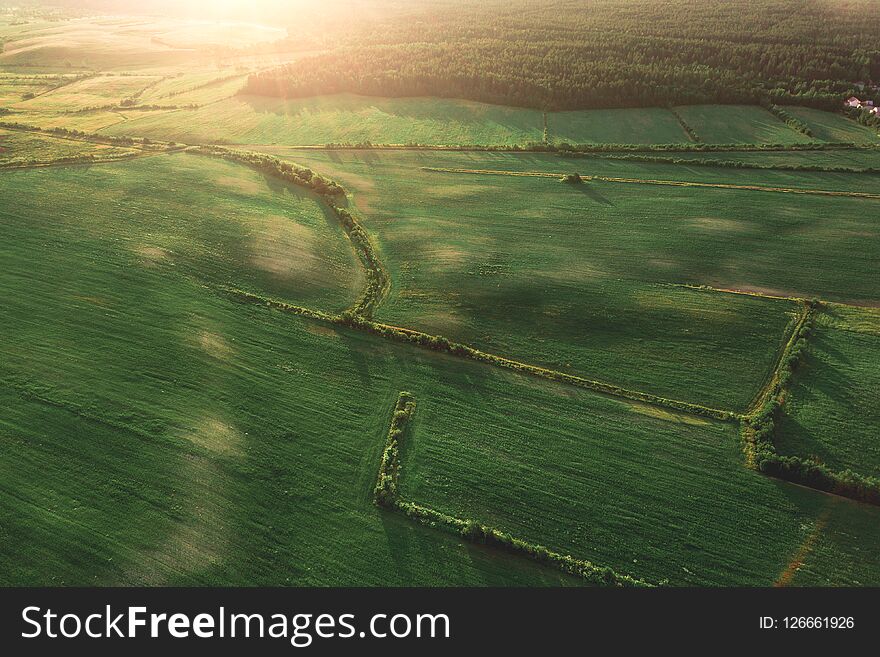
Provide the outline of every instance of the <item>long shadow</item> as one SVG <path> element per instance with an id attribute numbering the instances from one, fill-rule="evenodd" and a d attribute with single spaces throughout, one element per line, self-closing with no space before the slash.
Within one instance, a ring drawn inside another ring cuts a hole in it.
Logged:
<path id="1" fill-rule="evenodd" d="M 576 189 L 593 200 L 601 204 L 608 206 L 614 206 L 614 203 L 605 196 L 595 187 L 593 183 L 587 182 L 577 185 Z"/>

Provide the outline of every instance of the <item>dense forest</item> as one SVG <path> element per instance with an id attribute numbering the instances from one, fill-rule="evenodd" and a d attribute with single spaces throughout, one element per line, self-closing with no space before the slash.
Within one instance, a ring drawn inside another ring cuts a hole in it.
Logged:
<path id="1" fill-rule="evenodd" d="M 344 92 L 388 96 L 434 95 L 553 110 L 700 103 L 768 102 L 805 104 L 825 109 L 840 108 L 840 99 L 856 90 L 859 82 L 870 85 L 860 95 L 877 97 L 869 83 L 880 80 L 880 0 L 644 0 L 566 0 L 483 2 L 478 5 L 464 0 L 442 0 L 429 5 L 389 3 L 386 10 L 333 34 L 333 42 L 323 51 L 277 69 L 252 75 L 246 93 L 293 97 Z"/>

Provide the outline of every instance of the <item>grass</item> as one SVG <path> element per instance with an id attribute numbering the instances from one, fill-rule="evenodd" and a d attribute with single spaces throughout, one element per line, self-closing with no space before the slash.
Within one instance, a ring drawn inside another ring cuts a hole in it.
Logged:
<path id="1" fill-rule="evenodd" d="M 683 190 L 594 183 L 572 187 L 547 179 L 431 174 L 415 168 L 414 163 L 466 161 L 472 164 L 481 156 L 355 153 L 311 153 L 303 161 L 346 184 L 379 244 L 393 281 L 390 296 L 376 315 L 380 321 L 442 334 L 499 354 L 663 396 L 734 410 L 744 410 L 763 382 L 780 347 L 795 304 L 658 286 L 656 282 L 724 284 L 718 287 L 757 286 L 753 263 L 773 231 L 765 218 L 754 219 L 755 206 L 774 196 L 743 192 Z M 725 260 L 731 268 L 749 265 L 734 278 L 724 271 Z M 718 205 L 716 193 L 729 200 L 735 192 L 744 196 Z M 517 160 L 512 155 L 495 155 L 492 162 Z M 773 250 L 766 266 L 780 267 Z"/>
<path id="2" fill-rule="evenodd" d="M 811 458 L 833 469 L 849 469 L 868 476 L 880 477 L 880 443 L 877 439 L 876 427 L 880 424 L 880 415 L 875 402 L 880 392 L 880 376 L 876 367 L 880 359 L 880 312 L 874 309 L 858 309 L 832 306 L 818 316 L 815 335 L 811 338 L 807 361 L 795 378 L 784 407 L 784 414 L 776 435 L 777 450 L 782 454 Z"/>
<path id="3" fill-rule="evenodd" d="M 549 548 L 609 566 L 622 573 L 678 585 L 770 585 L 782 574 L 819 521 L 824 522 L 829 497 L 769 479 L 742 467 L 742 454 L 736 426 L 667 413 L 617 400 L 564 391 L 537 383 L 528 385 L 494 373 L 473 381 L 465 394 L 451 381 L 430 398 L 410 384 L 419 406 L 403 447 L 400 484 L 403 497 L 452 515 L 484 523 Z M 847 584 L 855 572 L 863 584 L 879 581 L 880 562 L 871 547 L 880 536 L 880 509 L 842 503 L 849 513 L 832 515 L 839 531 L 858 529 L 844 544 L 829 539 L 817 571 L 829 584 Z M 833 561 L 850 567 L 830 566 Z"/>
<path id="4" fill-rule="evenodd" d="M 556 143 L 632 143 L 645 144 L 668 143 L 686 143 L 690 141 L 675 117 L 669 110 L 661 108 L 639 108 L 635 109 L 590 110 L 548 113 L 548 127 L 552 141 Z"/>
<path id="5" fill-rule="evenodd" d="M 786 111 L 806 124 L 817 139 L 832 142 L 848 142 L 872 144 L 880 143 L 880 135 L 877 130 L 862 125 L 842 115 L 804 107 L 784 107 Z"/>
<path id="6" fill-rule="evenodd" d="M 109 159 L 138 153 L 136 149 L 58 138 L 38 133 L 22 131 L 0 129 L 0 167 L 9 166 L 19 166 L 48 163 L 58 159 L 85 156 L 91 156 L 102 159 Z"/>
<path id="7" fill-rule="evenodd" d="M 800 559 L 793 583 L 878 583 L 876 510 L 857 506 L 829 514 L 828 497 L 766 478 L 744 468 L 737 427 L 582 391 L 232 300 L 210 288 L 224 283 L 334 312 L 350 304 L 361 289 L 360 271 L 337 223 L 309 194 L 228 162 L 178 153 L 109 164 L 5 172 L 0 191 L 0 294 L 7 302 L 0 323 L 0 507 L 2 584 L 569 585 L 579 582 L 529 561 L 479 546 L 374 508 L 370 499 L 393 403 L 402 388 L 419 398 L 412 443 L 403 451 L 405 496 L 626 573 L 674 583 L 768 584 Z M 565 186 L 552 180 L 427 174 L 418 165 L 507 160 L 524 169 L 552 158 L 319 152 L 303 159 L 348 185 L 393 274 L 392 298 L 380 317 L 463 331 L 516 357 L 538 353 L 592 365 L 618 382 L 731 406 L 746 404 L 771 368 L 794 306 L 787 302 L 654 285 L 657 280 L 707 279 L 722 254 L 756 249 L 773 227 L 755 217 L 755 192 L 719 205 L 749 227 L 745 237 L 701 190 L 612 186 Z M 833 262 L 835 242 L 825 238 L 821 245 Z M 798 212 L 815 201 L 799 196 Z"/>
<path id="8" fill-rule="evenodd" d="M 19 102 L 14 107 L 21 110 L 50 111 L 73 111 L 83 108 L 118 104 L 124 99 L 140 91 L 159 78 L 152 76 L 126 75 L 112 76 L 100 75 L 64 85 L 54 90 L 31 99 Z"/>
<path id="9" fill-rule="evenodd" d="M 762 107 L 741 105 L 698 105 L 676 107 L 677 112 L 705 143 L 729 144 L 738 143 L 762 143 L 785 144 L 815 141 L 789 127 Z"/>
<path id="10" fill-rule="evenodd" d="M 761 152 L 729 151 L 714 152 L 656 153 L 645 155 L 681 159 L 736 161 L 767 166 L 809 166 L 863 168 L 880 168 L 880 149 L 862 148 L 858 149 Z"/>
<path id="11" fill-rule="evenodd" d="M 208 291 L 203 284 L 228 273 L 245 278 L 245 265 L 233 273 L 234 244 L 265 215 L 266 206 L 250 205 L 232 189 L 214 212 L 196 202 L 200 193 L 219 201 L 219 190 L 193 184 L 190 175 L 207 182 L 234 171 L 238 180 L 268 183 L 226 163 L 180 155 L 108 166 L 5 173 L 0 206 L 0 250 L 4 264 L 0 280 L 5 310 L 0 321 L 0 471 L 2 584 L 165 584 L 558 585 L 578 582 L 518 558 L 500 555 L 380 512 L 369 503 L 391 403 L 403 378 L 428 382 L 457 376 L 463 389 L 484 370 L 475 364 L 460 375 L 459 362 L 233 301 Z M 272 202 L 289 213 L 297 207 L 306 223 L 311 201 L 275 189 Z M 175 191 L 176 201 L 155 197 L 156 187 Z M 36 198 L 20 198 L 21 189 L 40 189 Z M 141 246 L 168 247 L 168 258 Z"/>
<path id="12" fill-rule="evenodd" d="M 362 274 L 353 252 L 334 216 L 310 194 L 234 164 L 185 154 L 153 156 L 110 166 L 83 166 L 8 172 L 1 187 L 4 225 L 24 232 L 19 239 L 29 241 L 27 225 L 41 217 L 52 217 L 55 231 L 66 231 L 71 239 L 84 229 L 110 234 L 114 250 L 123 251 L 146 266 L 171 265 L 211 282 L 243 286 L 311 306 L 338 311 L 348 306 L 360 292 Z M 46 221 L 28 229 L 45 230 Z M 87 226 L 82 225 L 82 216 L 90 217 Z M 166 190 L 163 196 L 156 196 L 155 189 Z M 84 196 L 81 189 L 95 190 Z"/>
<path id="13" fill-rule="evenodd" d="M 542 141 L 542 119 L 539 111 L 494 106 L 465 101 L 424 98 L 389 99 L 339 95 L 288 101 L 254 96 L 238 96 L 195 110 L 184 110 L 171 114 L 140 118 L 108 129 L 108 134 L 144 135 L 157 138 L 161 136 L 189 142 L 227 142 L 260 144 L 319 145 L 331 142 L 348 142 L 448 144 L 511 144 Z"/>

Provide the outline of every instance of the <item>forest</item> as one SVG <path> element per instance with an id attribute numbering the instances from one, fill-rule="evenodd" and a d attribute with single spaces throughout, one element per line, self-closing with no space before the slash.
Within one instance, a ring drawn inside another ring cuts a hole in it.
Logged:
<path id="1" fill-rule="evenodd" d="M 381 96 L 439 96 L 550 110 L 649 106 L 704 103 L 767 103 L 808 105 L 821 109 L 838 109 L 841 99 L 853 92 L 877 98 L 878 90 L 872 83 L 880 80 L 880 4 L 875 0 L 853 0 L 832 4 L 810 0 L 734 0 L 722 3 L 699 0 L 631 2 L 624 0 L 554 0 L 539 7 L 522 0 L 502 3 L 447 3 L 410 9 L 407 19 L 376 18 L 334 35 L 333 47 L 277 68 L 251 75 L 245 93 L 293 98 L 345 92 Z"/>

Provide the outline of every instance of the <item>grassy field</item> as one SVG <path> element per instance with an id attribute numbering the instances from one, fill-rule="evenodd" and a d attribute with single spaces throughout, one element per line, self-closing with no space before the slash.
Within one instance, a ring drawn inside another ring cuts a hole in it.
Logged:
<path id="1" fill-rule="evenodd" d="M 593 183 L 574 188 L 549 179 L 433 174 L 417 169 L 417 163 L 477 162 L 482 155 L 371 153 L 315 153 L 302 160 L 339 180 L 354 192 L 354 201 L 379 242 L 393 280 L 390 296 L 377 315 L 390 323 L 437 332 L 503 354 L 666 396 L 729 408 L 744 409 L 760 386 L 780 346 L 793 304 L 659 286 L 657 282 L 708 284 L 724 287 L 778 286 L 796 265 L 813 270 L 803 259 L 811 231 L 828 230 L 822 211 L 832 206 L 823 199 L 789 200 L 788 196 L 735 191 L 682 189 Z M 823 241 L 822 256 L 854 262 L 855 237 L 847 245 Z M 773 234 L 792 221 L 805 236 L 790 242 Z M 803 210 L 818 202 L 821 223 Z M 510 155 L 493 155 L 491 165 L 517 159 Z M 850 278 L 839 271 L 841 285 Z M 866 280 L 865 293 L 876 288 Z"/>
<path id="2" fill-rule="evenodd" d="M 822 111 L 804 107 L 786 107 L 785 111 L 807 124 L 814 136 L 818 139 L 831 142 L 849 142 L 875 144 L 880 143 L 880 135 L 877 130 L 862 125 L 842 115 Z"/>
<path id="3" fill-rule="evenodd" d="M 117 76 L 98 76 L 76 81 L 34 98 L 17 103 L 14 107 L 20 110 L 53 111 L 69 111 L 89 107 L 98 107 L 106 105 L 118 105 L 124 99 L 137 93 L 160 78 L 153 76 L 119 75 Z"/>
<path id="4" fill-rule="evenodd" d="M 617 571 L 677 585 L 769 585 L 777 581 L 812 533 L 829 520 L 831 497 L 771 480 L 742 467 L 742 453 L 736 426 L 667 413 L 627 402 L 560 390 L 540 384 L 522 385 L 503 375 L 489 375 L 472 383 L 472 392 L 463 396 L 452 382 L 438 398 L 416 393 L 417 411 L 402 452 L 401 483 L 403 497 L 461 518 L 474 519 L 530 541 L 614 567 Z M 880 537 L 880 509 L 839 502 L 830 513 L 838 531 L 858 531 L 844 542 L 827 535 L 811 577 L 821 577 L 826 584 L 846 584 L 856 572 L 863 584 L 880 582 L 880 559 L 871 547 Z"/>
<path id="5" fill-rule="evenodd" d="M 677 106 L 676 110 L 688 125 L 693 129 L 703 142 L 722 144 L 745 143 L 763 143 L 784 144 L 809 142 L 814 140 L 792 129 L 765 109 L 756 106 L 734 105 Z"/>
<path id="6" fill-rule="evenodd" d="M 689 188 L 597 182 L 572 187 L 550 179 L 480 175 L 430 173 L 419 168 L 425 166 L 489 169 L 572 171 L 652 178 L 677 179 L 741 184 L 780 183 L 819 188 L 842 179 L 841 186 L 866 190 L 871 176 L 820 173 L 776 172 L 603 161 L 591 168 L 582 160 L 560 160 L 549 156 L 500 154 L 298 152 L 292 156 L 339 180 L 355 193 L 355 201 L 382 242 L 391 265 L 401 267 L 396 295 L 403 300 L 407 295 L 402 286 L 413 287 L 409 302 L 433 301 L 419 290 L 424 284 L 440 293 L 439 273 L 447 277 L 443 303 L 453 311 L 462 284 L 501 290 L 511 284 L 510 298 L 522 292 L 522 306 L 530 305 L 553 276 L 587 283 L 605 278 L 714 285 L 718 287 L 787 292 L 842 301 L 876 302 L 880 296 L 872 274 L 878 235 L 872 215 L 876 200 L 735 190 Z M 500 277 L 481 279 L 466 273 L 482 262 L 491 263 L 494 257 L 513 272 L 528 273 L 526 282 L 502 270 Z M 451 255 L 443 258 L 444 247 L 451 248 Z M 394 312 L 393 296 L 386 312 Z"/>
<path id="7" fill-rule="evenodd" d="M 0 129 L 0 167 L 29 165 L 47 163 L 58 159 L 91 155 L 97 158 L 112 158 L 134 154 L 138 152 L 134 149 L 53 137 L 37 133 L 13 130 Z"/>
<path id="8" fill-rule="evenodd" d="M 557 585 L 575 582 L 523 560 L 484 550 L 377 511 L 369 502 L 391 399 L 396 394 L 400 370 L 415 361 L 356 335 L 326 333 L 322 327 L 214 297 L 170 267 L 146 267 L 136 258 L 95 243 L 93 235 L 75 240 L 47 231 L 43 240 L 66 239 L 65 256 L 35 269 L 32 251 L 14 253 L 4 238 L 2 290 L 16 299 L 0 326 L 2 341 L 0 441 L 3 445 L 0 524 L 5 537 L 0 552 L 3 585 L 96 584 L 454 585 L 499 584 Z"/>
<path id="9" fill-rule="evenodd" d="M 242 285 L 300 303 L 330 310 L 342 310 L 360 293 L 362 272 L 338 222 L 314 197 L 243 167 L 193 155 L 157 155 L 112 165 L 80 166 L 5 173 L 2 195 L 4 223 L 25 226 L 41 217 L 53 217 L 54 231 L 66 230 L 72 238 L 82 230 L 105 232 L 115 249 L 146 265 L 168 264 L 212 283 Z M 33 234 L 36 238 L 47 226 L 44 221 Z M 164 189 L 168 195 L 158 198 L 152 191 Z M 81 189 L 94 189 L 94 194 L 82 195 Z M 84 228 L 82 216 L 89 216 Z M 68 199 L 82 199 L 73 204 Z"/>
<path id="10" fill-rule="evenodd" d="M 869 476 L 880 477 L 880 442 L 877 435 L 880 413 L 875 402 L 880 392 L 880 373 L 877 368 L 880 357 L 880 313 L 875 309 L 858 309 L 833 306 L 818 316 L 816 335 L 812 338 L 806 365 L 798 374 L 784 406 L 784 415 L 777 432 L 777 448 L 780 453 L 812 458 L 835 469 L 850 469 Z"/>
<path id="11" fill-rule="evenodd" d="M 644 144 L 667 143 L 686 143 L 690 141 L 676 118 L 669 110 L 661 108 L 637 108 L 633 109 L 593 110 L 547 113 L 548 130 L 553 143 L 635 143 Z"/>
<path id="12" fill-rule="evenodd" d="M 824 167 L 873 168 L 880 169 L 880 149 L 868 148 L 855 149 L 759 152 L 735 151 L 705 152 L 661 153 L 647 154 L 662 157 L 682 159 L 737 161 L 768 166 L 799 166 L 810 165 Z"/>
<path id="13" fill-rule="evenodd" d="M 195 110 L 184 110 L 171 114 L 141 118 L 107 129 L 108 134 L 130 134 L 192 142 L 225 142 L 300 145 L 317 145 L 333 142 L 349 142 L 449 144 L 511 144 L 542 141 L 542 114 L 535 110 L 508 108 L 464 101 L 422 98 L 385 99 L 342 95 L 288 101 L 252 96 L 238 96 Z"/>

